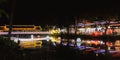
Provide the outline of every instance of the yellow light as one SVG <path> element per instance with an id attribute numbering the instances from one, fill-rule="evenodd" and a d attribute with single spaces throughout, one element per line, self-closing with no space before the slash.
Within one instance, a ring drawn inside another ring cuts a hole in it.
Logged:
<path id="1" fill-rule="evenodd" d="M 88 41 L 86 42 L 89 44 L 92 42 Z"/>
<path id="2" fill-rule="evenodd" d="M 58 37 L 58 40 L 61 40 L 61 37 Z"/>
<path id="3" fill-rule="evenodd" d="M 61 32 L 57 29 L 55 30 L 50 30 L 50 31 L 52 34 L 59 33 Z"/>
<path id="4" fill-rule="evenodd" d="M 52 42 L 59 42 L 57 38 L 53 37 L 50 38 Z"/>

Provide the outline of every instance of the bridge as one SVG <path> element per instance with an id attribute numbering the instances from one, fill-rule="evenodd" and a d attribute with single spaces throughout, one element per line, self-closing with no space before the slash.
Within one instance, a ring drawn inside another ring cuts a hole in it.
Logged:
<path id="1" fill-rule="evenodd" d="M 10 33 L 15 35 L 18 34 L 50 34 L 52 33 L 47 31 L 43 31 L 41 32 L 12 32 Z M 0 32 L 0 35 L 8 35 L 8 32 Z"/>

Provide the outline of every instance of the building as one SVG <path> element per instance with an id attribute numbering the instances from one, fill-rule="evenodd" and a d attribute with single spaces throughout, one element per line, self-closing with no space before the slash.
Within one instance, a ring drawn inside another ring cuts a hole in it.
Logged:
<path id="1" fill-rule="evenodd" d="M 12 31 L 41 31 L 42 30 L 41 26 L 29 25 L 12 25 Z M 9 25 L 4 25 L 6 26 L 0 26 L 0 31 L 6 32 L 4 31 L 9 31 Z"/>
<path id="2" fill-rule="evenodd" d="M 45 37 L 51 33 L 47 31 L 42 31 L 42 30 L 41 26 L 29 25 L 13 25 L 12 28 L 12 33 L 11 40 L 13 40 L 13 41 L 18 43 L 18 41 L 21 43 L 19 43 L 21 47 L 26 48 L 32 48 L 41 47 L 42 43 L 40 42 L 45 41 L 49 39 Z M 5 26 L 0 26 L 0 35 L 5 36 L 3 37 L 7 37 L 9 29 L 9 25 L 3 25 Z"/>

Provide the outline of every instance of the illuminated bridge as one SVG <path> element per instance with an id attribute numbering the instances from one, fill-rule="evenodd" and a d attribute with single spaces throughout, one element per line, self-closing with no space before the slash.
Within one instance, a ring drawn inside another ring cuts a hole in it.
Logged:
<path id="1" fill-rule="evenodd" d="M 14 32 L 10 33 L 15 35 L 18 34 L 51 34 L 51 32 L 43 31 L 41 32 Z M 7 32 L 0 32 L 0 35 L 7 35 L 9 33 Z"/>

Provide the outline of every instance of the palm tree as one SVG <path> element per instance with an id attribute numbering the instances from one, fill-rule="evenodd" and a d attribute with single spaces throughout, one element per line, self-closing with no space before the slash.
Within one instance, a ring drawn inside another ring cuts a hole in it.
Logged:
<path id="1" fill-rule="evenodd" d="M 9 19 L 9 16 L 5 10 L 4 9 L 0 9 L 0 15 L 5 15 L 7 19 L 8 17 Z"/>
<path id="2" fill-rule="evenodd" d="M 0 16 L 3 16 L 3 15 L 7 18 L 9 18 L 9 15 L 8 14 L 4 9 L 0 8 Z M 5 0 L 0 0 L 0 5 L 5 5 L 3 4 L 7 1 Z M 0 17 L 0 18 L 1 18 L 2 17 Z"/>
<path id="3" fill-rule="evenodd" d="M 2 14 L 6 16 L 6 19 L 7 17 L 9 21 L 10 19 L 9 23 L 9 27 L 8 38 L 9 40 L 11 37 L 12 27 L 12 23 L 14 10 L 16 0 L 12 0 L 12 9 L 10 15 L 8 15 L 8 14 L 4 9 L 0 9 L 0 15 L 2 15 Z M 8 0 L 0 0 L 0 4 L 2 4 Z"/>

